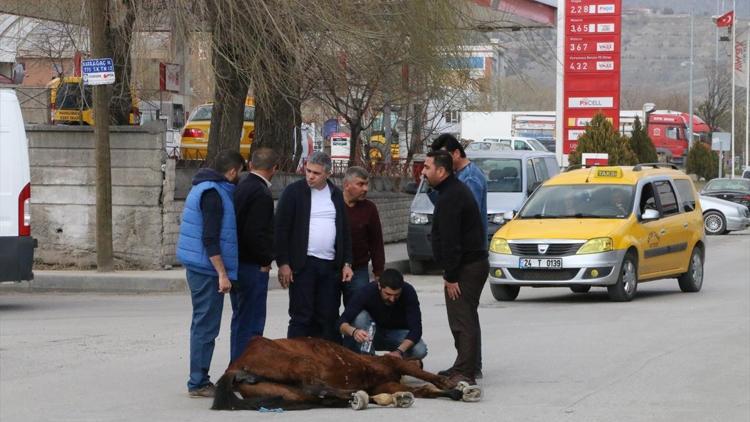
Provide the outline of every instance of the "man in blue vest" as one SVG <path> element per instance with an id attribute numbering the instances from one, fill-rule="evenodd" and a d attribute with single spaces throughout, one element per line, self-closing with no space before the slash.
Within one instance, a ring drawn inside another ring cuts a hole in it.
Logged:
<path id="1" fill-rule="evenodd" d="M 208 375 L 216 338 L 219 334 L 224 295 L 231 290 L 231 280 L 237 280 L 238 262 L 238 246 L 233 194 L 240 172 L 244 165 L 244 158 L 236 151 L 224 150 L 218 153 L 211 168 L 200 169 L 193 179 L 193 186 L 185 201 L 177 247 L 177 259 L 186 267 L 187 281 L 190 290 L 193 310 L 190 334 L 190 376 L 187 384 L 190 397 L 213 397 L 215 388 Z"/>

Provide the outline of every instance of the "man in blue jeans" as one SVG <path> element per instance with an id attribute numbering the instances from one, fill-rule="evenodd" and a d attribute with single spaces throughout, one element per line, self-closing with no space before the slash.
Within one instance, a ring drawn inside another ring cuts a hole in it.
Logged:
<path id="1" fill-rule="evenodd" d="M 185 267 L 193 308 L 190 335 L 190 374 L 187 386 L 190 397 L 210 397 L 214 395 L 215 387 L 210 381 L 208 373 L 217 336 L 220 329 L 224 295 L 231 290 L 231 280 L 237 280 L 238 262 L 238 250 L 233 195 L 238 176 L 244 165 L 244 160 L 238 152 L 225 150 L 218 153 L 211 167 L 199 170 L 193 179 L 193 186 L 185 201 L 177 247 L 177 258 Z"/>
<path id="2" fill-rule="evenodd" d="M 266 317 L 266 307 L 270 266 L 273 259 L 273 220 L 274 204 L 270 188 L 272 179 L 278 167 L 278 154 L 269 148 L 253 149 L 250 173 L 240 181 L 234 194 L 239 248 L 239 268 L 238 279 L 233 284 L 230 296 L 233 311 L 231 324 L 230 347 L 230 361 L 234 361 L 242 355 L 247 344 L 252 337 L 263 335 Z"/>
<path id="3" fill-rule="evenodd" d="M 345 337 L 344 345 L 359 353 L 373 353 L 377 351 L 388 351 L 389 355 L 401 358 L 421 360 L 427 355 L 427 348 L 422 338 L 421 310 L 416 292 L 412 285 L 404 281 L 402 274 L 394 269 L 387 269 L 382 274 L 377 283 L 371 283 L 357 290 L 339 320 L 339 330 Z M 368 340 L 372 340 L 372 348 L 368 351 L 361 351 L 361 345 Z M 369 338 L 368 330 L 373 321 L 375 325 L 374 339 Z"/>

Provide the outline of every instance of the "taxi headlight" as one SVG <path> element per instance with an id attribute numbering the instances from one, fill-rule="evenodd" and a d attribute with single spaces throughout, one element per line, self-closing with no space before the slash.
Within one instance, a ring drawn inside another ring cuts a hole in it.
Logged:
<path id="1" fill-rule="evenodd" d="M 430 221 L 429 216 L 428 214 L 418 213 L 414 212 L 410 213 L 410 224 L 424 225 L 429 223 Z"/>
<path id="2" fill-rule="evenodd" d="M 491 223 L 499 225 L 503 225 L 505 221 L 504 214 L 505 213 L 497 213 L 493 214 L 489 214 L 488 217 L 488 222 Z"/>
<path id="3" fill-rule="evenodd" d="M 506 239 L 500 238 L 492 238 L 489 249 L 492 252 L 502 254 L 512 254 L 511 250 L 508 243 Z"/>
<path id="4" fill-rule="evenodd" d="M 577 254 L 583 254 L 598 253 L 610 251 L 613 249 L 613 243 L 611 238 L 605 237 L 600 238 L 596 238 L 588 240 L 585 244 L 581 246 L 577 252 Z"/>

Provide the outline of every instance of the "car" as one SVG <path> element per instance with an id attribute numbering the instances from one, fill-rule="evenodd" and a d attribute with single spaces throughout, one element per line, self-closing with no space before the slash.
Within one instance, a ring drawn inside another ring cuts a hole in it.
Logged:
<path id="1" fill-rule="evenodd" d="M 509 144 L 505 143 L 486 141 L 476 141 L 469 143 L 466 147 L 466 151 L 512 151 L 513 149 Z"/>
<path id="2" fill-rule="evenodd" d="M 504 146 L 503 149 L 549 152 L 543 144 L 534 138 L 515 136 L 514 137 L 504 138 L 485 138 L 480 142 L 493 143 L 498 143 Z"/>
<path id="3" fill-rule="evenodd" d="M 743 171 L 741 177 L 745 179 L 750 179 L 750 168 L 748 168 L 746 167 Z"/>
<path id="4" fill-rule="evenodd" d="M 488 181 L 487 213 L 488 225 L 488 241 L 497 229 L 505 223 L 509 211 L 518 210 L 531 192 L 543 182 L 560 172 L 554 153 L 530 151 L 491 151 L 487 152 L 467 151 L 467 157 L 484 171 Z M 431 190 L 426 180 L 422 179 L 417 189 L 410 208 L 410 215 L 407 233 L 407 248 L 411 274 L 424 274 L 427 264 L 433 260 L 430 237 L 434 207 Z"/>
<path id="5" fill-rule="evenodd" d="M 750 226 L 750 210 L 748 207 L 729 201 L 705 195 L 700 195 L 699 197 L 703 215 L 705 233 L 711 235 L 721 235 L 733 231 L 739 231 L 744 230 Z"/>
<path id="6" fill-rule="evenodd" d="M 626 167 L 619 166 L 583 168 L 559 174 L 547 181 L 534 192 L 515 217 L 496 232 L 490 244 L 490 288 L 495 299 L 503 301 L 516 300 L 521 286 L 542 287 L 567 287 L 576 293 L 586 293 L 593 287 L 606 287 L 612 301 L 630 301 L 636 296 L 638 283 L 663 278 L 678 278 L 680 290 L 694 293 L 701 289 L 706 244 L 700 203 L 691 179 L 672 165 L 655 163 Z"/>
<path id="7" fill-rule="evenodd" d="M 716 178 L 707 182 L 699 194 L 709 196 L 730 201 L 746 206 L 750 206 L 750 179 L 738 178 L 731 179 L 729 178 Z"/>
<path id="8" fill-rule="evenodd" d="M 551 152 L 555 152 L 556 150 L 556 140 L 554 137 L 548 136 L 538 136 L 534 138 L 544 145 L 547 150 Z"/>
<path id="9" fill-rule="evenodd" d="M 20 105 L 15 90 L 11 88 L 0 87 L 0 130 L 2 137 L 0 144 L 0 281 L 20 281 L 34 279 L 32 270 L 34 251 L 38 242 L 31 236 L 31 185 L 28 143 Z"/>
<path id="10" fill-rule="evenodd" d="M 191 113 L 185 126 L 182 131 L 180 146 L 180 154 L 181 158 L 191 160 L 199 160 L 203 159 L 207 156 L 208 140 L 211 122 L 213 103 L 207 103 L 196 107 Z M 245 159 L 249 159 L 250 146 L 254 137 L 254 123 L 255 113 L 254 100 L 250 97 L 246 98 L 243 120 L 244 120 L 242 133 L 240 141 L 240 152 Z"/>

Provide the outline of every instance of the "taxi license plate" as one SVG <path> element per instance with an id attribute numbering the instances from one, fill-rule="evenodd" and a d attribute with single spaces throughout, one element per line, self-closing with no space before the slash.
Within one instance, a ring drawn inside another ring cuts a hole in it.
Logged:
<path id="1" fill-rule="evenodd" d="M 519 258 L 519 268 L 523 269 L 528 268 L 557 269 L 562 269 L 562 258 Z"/>

